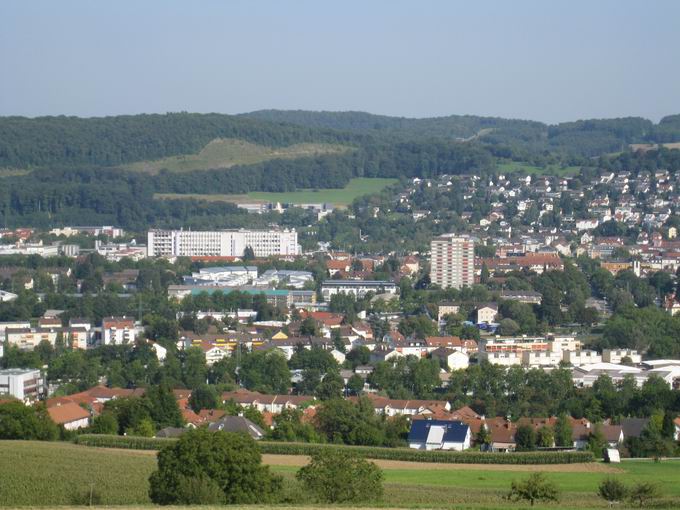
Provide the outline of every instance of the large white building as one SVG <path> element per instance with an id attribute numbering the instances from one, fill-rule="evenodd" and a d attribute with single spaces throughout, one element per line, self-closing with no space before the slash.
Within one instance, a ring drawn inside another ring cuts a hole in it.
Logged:
<path id="1" fill-rule="evenodd" d="M 9 368 L 11 369 L 0 370 L 0 395 L 8 395 L 23 401 L 36 400 L 44 396 L 46 392 L 45 381 L 39 369 L 31 369 Z"/>
<path id="2" fill-rule="evenodd" d="M 397 292 L 397 287 L 395 283 L 390 281 L 362 280 L 327 280 L 322 283 L 321 290 L 322 295 L 325 301 L 329 301 L 333 295 L 343 293 L 348 295 L 352 294 L 358 299 L 363 298 L 367 293 L 372 292 L 376 294 L 388 294 L 395 295 Z"/>
<path id="3" fill-rule="evenodd" d="M 447 234 L 436 238 L 431 241 L 431 265 L 430 274 L 431 282 L 443 288 L 459 288 L 474 285 L 474 243 L 472 239 L 465 237 L 457 237 L 453 234 Z"/>
<path id="4" fill-rule="evenodd" d="M 251 247 L 256 257 L 299 255 L 301 251 L 298 241 L 297 233 L 294 229 L 272 230 L 241 230 L 199 231 L 169 230 L 152 230 L 148 232 L 147 250 L 149 256 L 179 256 L 198 257 L 203 256 L 242 257 L 247 247 Z"/>

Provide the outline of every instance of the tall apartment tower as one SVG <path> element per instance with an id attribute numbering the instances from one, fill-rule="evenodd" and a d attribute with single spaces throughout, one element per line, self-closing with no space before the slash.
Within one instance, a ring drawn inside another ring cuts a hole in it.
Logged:
<path id="1" fill-rule="evenodd" d="M 457 237 L 453 234 L 446 234 L 431 240 L 431 266 L 430 273 L 431 283 L 436 284 L 443 288 L 454 288 L 458 289 L 464 286 L 471 286 L 474 282 L 474 242 L 468 237 Z"/>

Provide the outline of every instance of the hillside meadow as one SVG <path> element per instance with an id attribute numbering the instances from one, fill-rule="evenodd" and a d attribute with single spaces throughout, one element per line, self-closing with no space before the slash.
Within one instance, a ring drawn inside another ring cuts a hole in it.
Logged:
<path id="1" fill-rule="evenodd" d="M 252 192 L 245 194 L 234 194 L 230 195 L 218 194 L 155 194 L 154 199 L 190 199 L 214 202 L 248 203 L 278 203 L 289 204 L 329 203 L 337 207 L 346 207 L 355 199 L 361 196 L 377 193 L 389 186 L 396 183 L 397 179 L 381 178 L 352 178 L 344 188 L 334 188 L 311 190 L 302 190 L 291 192 Z"/>
<path id="2" fill-rule="evenodd" d="M 188 154 L 168 157 L 156 160 L 135 162 L 120 167 L 125 170 L 143 172 L 154 174 L 164 169 L 173 172 L 189 172 L 199 170 L 228 168 L 238 165 L 250 165 L 274 159 L 291 159 L 331 154 L 340 154 L 350 151 L 351 147 L 336 144 L 324 143 L 302 143 L 279 147 L 270 147 L 239 139 L 215 139 L 210 142 L 197 154 Z"/>
<path id="3" fill-rule="evenodd" d="M 85 447 L 73 444 L 19 441 L 2 441 L 0 445 L 0 507 L 85 506 L 90 500 L 97 505 L 114 505 L 118 508 L 149 507 L 147 476 L 155 469 L 155 452 Z M 512 480 L 525 477 L 530 466 L 450 465 L 424 466 L 418 463 L 379 461 L 385 476 L 385 497 L 378 506 L 384 508 L 521 508 L 526 506 L 507 502 L 503 498 Z M 680 504 L 680 460 L 656 463 L 649 461 L 628 461 L 619 466 L 609 466 L 601 464 L 536 466 L 559 485 L 562 501 L 545 508 L 606 508 L 607 504 L 595 495 L 599 480 L 613 475 L 627 483 L 644 480 L 659 483 L 663 497 L 654 504 L 654 508 L 678 508 Z M 293 474 L 305 460 L 302 456 L 267 456 L 263 457 L 273 470 L 284 477 L 286 502 L 280 508 L 306 506 L 314 508 L 313 504 L 305 500 Z"/>

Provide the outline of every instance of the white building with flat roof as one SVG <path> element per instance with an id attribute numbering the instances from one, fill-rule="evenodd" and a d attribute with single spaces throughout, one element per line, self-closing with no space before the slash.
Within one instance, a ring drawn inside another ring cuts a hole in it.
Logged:
<path id="1" fill-rule="evenodd" d="M 636 350 L 628 349 L 604 349 L 602 353 L 602 360 L 607 363 L 620 364 L 625 359 L 623 358 L 628 358 L 632 364 L 639 364 L 641 361 L 641 356 Z"/>
<path id="2" fill-rule="evenodd" d="M 432 239 L 431 244 L 431 261 L 430 278 L 432 283 L 438 285 L 442 288 L 460 288 L 464 286 L 472 286 L 474 282 L 474 241 L 466 237 L 459 237 L 454 234 L 448 234 Z"/>
<path id="3" fill-rule="evenodd" d="M 45 381 L 40 369 L 29 369 L 11 368 L 9 369 L 0 370 L 0 395 L 11 396 L 22 401 L 30 401 L 37 400 L 46 394 Z"/>
<path id="4" fill-rule="evenodd" d="M 377 294 L 388 294 L 395 295 L 397 291 L 396 283 L 388 281 L 366 280 L 327 280 L 322 283 L 321 290 L 324 301 L 329 301 L 333 295 L 343 293 L 348 295 L 352 294 L 358 299 L 362 298 L 370 292 Z"/>
<path id="5" fill-rule="evenodd" d="M 229 257 L 243 257 L 246 249 L 251 247 L 256 257 L 281 256 L 291 256 L 299 255 L 301 251 L 298 241 L 297 232 L 293 229 L 251 230 L 238 230 L 200 231 L 180 230 L 149 230 L 147 240 L 148 256 L 176 256 L 199 257 L 206 256 Z"/>

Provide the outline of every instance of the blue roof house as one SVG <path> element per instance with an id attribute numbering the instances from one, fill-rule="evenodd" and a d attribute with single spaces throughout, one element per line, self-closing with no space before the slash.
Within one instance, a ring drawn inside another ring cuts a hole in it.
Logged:
<path id="1" fill-rule="evenodd" d="M 461 451 L 469 448 L 471 444 L 471 431 L 468 425 L 459 421 L 431 420 L 413 420 L 408 438 L 409 447 L 414 449 L 429 450 L 450 450 Z"/>

